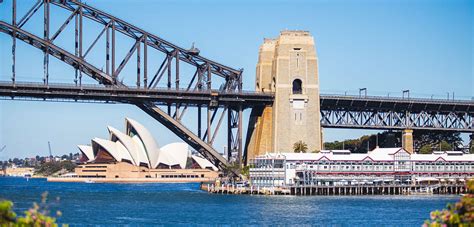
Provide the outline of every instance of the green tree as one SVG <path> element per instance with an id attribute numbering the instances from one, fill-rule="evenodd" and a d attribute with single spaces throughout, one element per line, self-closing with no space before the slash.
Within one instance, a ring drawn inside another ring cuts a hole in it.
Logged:
<path id="1" fill-rule="evenodd" d="M 294 143 L 293 148 L 295 153 L 306 153 L 308 149 L 307 144 L 304 142 L 300 140 L 301 141 L 297 141 L 299 142 Z"/>
<path id="2" fill-rule="evenodd" d="M 324 144 L 324 149 L 329 150 L 333 150 L 344 149 L 349 150 L 354 153 L 363 153 L 367 152 L 367 148 L 372 151 L 377 145 L 380 147 L 402 147 L 401 138 L 401 132 L 399 131 L 394 132 L 390 131 L 386 131 L 381 133 L 370 135 L 364 135 L 357 139 L 350 139 L 342 141 L 326 142 Z M 449 147 L 444 147 L 444 150 L 453 150 L 452 144 L 456 147 L 463 143 L 459 133 L 445 132 L 440 132 L 428 130 L 415 130 L 413 134 L 414 144 L 414 148 L 419 151 L 423 146 L 428 145 L 432 147 L 435 147 L 443 141 L 449 145 Z M 474 153 L 474 148 L 470 151 Z"/>
<path id="3" fill-rule="evenodd" d="M 61 168 L 67 170 L 69 172 L 70 172 L 74 171 L 77 165 L 74 163 L 70 161 L 64 161 L 60 163 L 61 167 Z"/>
<path id="4" fill-rule="evenodd" d="M 453 148 L 448 142 L 443 140 L 443 141 L 440 142 L 439 146 L 441 151 L 449 151 L 453 150 Z"/>
<path id="5" fill-rule="evenodd" d="M 250 166 L 248 165 L 246 166 L 244 166 L 241 171 L 241 174 L 244 176 L 248 179 L 249 179 L 250 173 L 249 175 Z"/>
<path id="6" fill-rule="evenodd" d="M 425 130 L 414 130 L 413 134 L 414 144 L 415 150 L 419 150 L 422 146 L 427 144 L 432 145 L 433 148 L 435 144 L 436 145 L 439 145 L 443 141 L 447 142 L 448 144 L 457 146 L 458 145 L 462 144 L 462 140 L 460 136 L 460 133 L 446 132 L 437 131 Z M 452 147 L 451 149 L 448 150 L 452 150 Z"/>
<path id="7" fill-rule="evenodd" d="M 422 154 L 431 154 L 433 151 L 432 147 L 430 146 L 432 145 L 426 144 L 424 145 L 419 149 L 419 153 Z"/>
<path id="8" fill-rule="evenodd" d="M 333 141 L 335 142 L 325 142 L 324 144 L 324 148 L 322 149 L 329 150 L 342 150 L 344 146 L 343 147 L 343 142 L 337 141 Z"/>
<path id="9" fill-rule="evenodd" d="M 53 175 L 54 174 L 64 169 L 65 170 L 69 172 L 71 172 L 75 170 L 76 164 L 70 161 L 63 161 L 59 162 L 51 162 L 43 163 L 36 168 L 35 170 L 36 174 L 47 176 Z"/>

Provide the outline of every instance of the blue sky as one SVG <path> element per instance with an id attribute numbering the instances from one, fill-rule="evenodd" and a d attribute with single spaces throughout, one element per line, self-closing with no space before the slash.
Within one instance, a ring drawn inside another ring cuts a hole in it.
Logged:
<path id="1" fill-rule="evenodd" d="M 447 92 L 454 93 L 457 98 L 470 99 L 474 96 L 473 55 L 473 2 L 456 0 L 446 1 L 429 0 L 369 1 L 315 0 L 309 1 L 222 1 L 212 0 L 202 1 L 100 0 L 87 3 L 183 47 L 189 48 L 193 41 L 201 51 L 201 55 L 235 68 L 244 68 L 244 89 L 249 90 L 253 89 L 259 46 L 265 37 L 276 37 L 283 29 L 298 29 L 310 31 L 315 38 L 319 60 L 321 93 L 357 93 L 358 88 L 367 87 L 370 95 L 401 95 L 402 90 L 409 89 L 412 96 L 446 98 Z M 107 137 L 106 125 L 110 125 L 123 130 L 125 116 L 134 118 L 147 126 L 161 145 L 179 140 L 176 136 L 134 106 L 118 104 L 83 104 L 17 101 L 0 101 L 0 146 L 7 145 L 6 150 L 0 153 L 0 160 L 15 157 L 21 157 L 48 154 L 47 141 L 51 141 L 53 154 L 76 153 L 76 144 L 88 144 L 93 137 Z M 17 70 L 19 80 L 40 82 L 42 77 L 42 52 L 18 41 Z M 11 75 L 11 38 L 2 33 L 0 37 L 0 80 L 7 81 Z M 50 73 L 53 82 L 72 82 L 73 71 L 58 60 L 52 59 Z M 356 137 L 377 131 L 329 129 L 324 131 L 325 141 Z M 41 36 L 41 13 L 35 20 L 26 24 L 25 29 Z M 10 0 L 5 0 L 0 6 L 0 19 L 10 21 Z M 93 37 L 87 35 L 99 30 L 94 24 L 86 22 L 86 41 L 90 43 Z M 31 5 L 33 1 L 21 0 L 19 16 Z M 66 12 L 53 7 L 52 12 L 56 18 L 67 18 Z M 118 45 L 119 54 L 124 54 L 130 47 L 129 42 Z M 72 34 L 58 38 L 59 44 L 72 42 Z M 92 52 L 89 61 L 100 61 L 102 56 Z M 124 75 L 129 74 L 134 77 L 135 71 L 131 67 L 124 69 Z M 216 148 L 223 148 L 225 141 L 218 137 Z M 57 28 L 59 22 L 53 20 L 51 27 Z"/>

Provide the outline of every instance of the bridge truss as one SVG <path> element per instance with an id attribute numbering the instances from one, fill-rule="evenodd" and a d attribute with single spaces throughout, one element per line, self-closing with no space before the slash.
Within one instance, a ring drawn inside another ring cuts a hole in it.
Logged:
<path id="1" fill-rule="evenodd" d="M 407 98 L 395 98 L 367 96 L 361 97 L 353 96 L 321 95 L 321 123 L 322 127 L 335 128 L 358 128 L 387 130 L 388 129 L 417 129 L 474 133 L 474 102 L 465 100 L 442 100 Z"/>
<path id="2" fill-rule="evenodd" d="M 138 107 L 158 121 L 222 170 L 228 166 L 231 154 L 236 154 L 238 163 L 242 160 L 243 143 L 242 138 L 242 111 L 247 108 L 253 108 L 257 110 L 273 103 L 274 93 L 243 92 L 242 87 L 242 71 L 221 64 L 201 56 L 196 48 L 184 49 L 145 31 L 135 26 L 90 6 L 73 0 L 37 0 L 21 18 L 17 16 L 17 0 L 12 0 L 12 21 L 0 21 L 0 32 L 12 36 L 12 64 L 11 81 L 0 83 L 0 98 L 61 101 L 127 103 Z M 366 96 L 362 97 L 330 95 L 321 95 L 321 127 L 333 128 L 396 129 L 425 129 L 474 133 L 474 102 L 470 101 L 389 98 Z M 16 70 L 16 43 L 18 39 L 44 52 L 42 83 L 26 83 L 17 81 Z M 75 72 L 69 84 L 50 83 L 49 66 L 50 55 L 73 68 Z M 85 19 L 101 28 L 92 43 L 86 46 L 83 40 Z M 25 24 L 30 23 L 41 10 L 44 14 L 40 19 L 43 26 L 43 36 L 39 36 L 25 30 Z M 67 19 L 60 21 L 60 27 L 51 32 L 51 6 L 68 13 Z M 69 51 L 59 45 L 58 41 L 69 26 L 74 26 L 72 39 L 73 51 Z M 129 40 L 132 44 L 125 56 L 119 61 L 116 48 L 119 34 Z M 228 157 L 222 157 L 215 147 L 215 141 L 219 132 L 227 137 Z M 88 60 L 88 56 L 94 51 L 103 56 L 105 68 L 99 69 L 99 64 Z M 185 124 L 184 118 L 188 116 L 192 107 L 197 113 L 197 118 L 193 118 L 193 126 Z M 134 75 L 123 73 L 126 66 L 136 67 Z M 92 85 L 83 82 L 84 75 L 95 80 L 97 84 Z M 124 82 L 124 78 L 133 78 L 132 82 Z M 0 3 L 0 7 L 4 7 L 6 3 Z M 218 130 L 226 125 L 226 130 Z M 100 49 L 101 40 L 105 41 Z"/>
<path id="3" fill-rule="evenodd" d="M 321 126 L 328 128 L 345 128 L 390 130 L 417 129 L 474 133 L 474 102 L 465 100 L 450 100 L 385 97 L 375 96 L 360 97 L 356 96 L 330 95 L 320 94 Z M 149 90 L 133 87 L 122 88 L 85 85 L 80 87 L 63 84 L 51 84 L 47 85 L 34 83 L 18 83 L 14 85 L 10 82 L 0 82 L 0 99 L 16 99 L 84 102 L 85 101 L 107 102 L 112 103 L 120 102 L 125 103 L 134 103 L 142 101 L 147 101 L 162 104 L 181 102 L 189 106 L 197 106 L 212 103 L 221 107 L 229 106 L 260 107 L 272 105 L 274 98 L 274 93 L 236 92 L 222 92 L 217 90 L 212 93 L 197 90 L 191 91 L 185 89 L 177 90 L 157 89 Z"/>
<path id="4" fill-rule="evenodd" d="M 52 92 L 56 85 L 50 84 L 49 63 L 50 56 L 54 57 L 74 68 L 74 86 L 68 89 L 91 93 L 83 82 L 83 74 L 97 81 L 101 89 L 144 93 L 151 96 L 160 92 L 169 94 L 170 99 L 129 99 L 117 97 L 113 101 L 134 104 L 158 121 L 221 169 L 229 165 L 228 159 L 219 154 L 213 145 L 223 119 L 227 117 L 227 139 L 228 155 L 237 154 L 239 163 L 242 156 L 242 109 L 253 107 L 245 102 L 219 102 L 219 94 L 236 93 L 242 91 L 242 70 L 237 70 L 200 56 L 198 48 L 184 49 L 111 15 L 78 1 L 70 0 L 37 0 L 22 17 L 17 17 L 17 0 L 12 0 L 12 22 L 0 21 L 0 31 L 12 36 L 12 71 L 11 84 L 16 90 L 24 88 L 17 80 L 16 71 L 16 41 L 20 40 L 44 52 L 42 86 L 47 88 Z M 85 19 L 103 28 L 88 47 L 83 40 Z M 68 30 L 67 26 L 73 26 L 73 36 L 74 54 L 57 45 L 57 40 Z M 52 7 L 69 12 L 69 16 L 63 21 L 57 30 L 52 30 L 50 24 L 53 19 L 51 12 Z M 119 61 L 116 48 L 118 33 L 133 43 L 123 59 Z M 197 130 L 193 131 L 182 122 L 189 107 L 197 107 Z M 38 18 L 33 16 L 42 11 L 44 15 L 34 24 L 43 24 L 43 36 L 39 37 L 31 32 L 24 30 L 26 24 Z M 136 57 L 136 63 L 129 67 L 136 66 L 136 77 L 133 84 L 124 83 L 122 79 L 132 76 L 123 74 L 123 69 L 128 65 L 132 65 L 132 57 Z M 86 60 L 91 51 L 101 52 L 105 63 L 105 69 L 99 69 L 98 65 Z M 184 99 L 178 100 L 174 94 L 192 94 L 214 98 L 194 102 Z M 158 87 L 159 82 L 166 82 L 166 87 Z M 98 44 L 105 38 L 105 47 Z M 158 58 L 152 59 L 151 51 Z M 157 70 L 149 74 L 151 68 Z M 208 119 L 202 124 L 202 118 Z M 191 74 L 189 68 L 194 68 Z M 0 3 L 2 7 L 7 3 Z"/>

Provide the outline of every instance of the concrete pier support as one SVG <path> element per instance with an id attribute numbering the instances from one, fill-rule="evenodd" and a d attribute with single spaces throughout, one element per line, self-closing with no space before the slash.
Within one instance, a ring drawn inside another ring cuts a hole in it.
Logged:
<path id="1" fill-rule="evenodd" d="M 413 154 L 414 150 L 413 143 L 413 130 L 411 129 L 404 129 L 402 133 L 402 145 L 403 149 L 404 149 L 408 152 L 412 154 Z"/>

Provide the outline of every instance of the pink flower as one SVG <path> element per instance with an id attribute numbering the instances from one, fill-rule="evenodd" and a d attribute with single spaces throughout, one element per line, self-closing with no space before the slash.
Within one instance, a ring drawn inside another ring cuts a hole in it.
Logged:
<path id="1" fill-rule="evenodd" d="M 432 212 L 430 213 L 430 217 L 432 220 L 436 219 L 437 215 L 436 216 L 436 212 Z"/>

